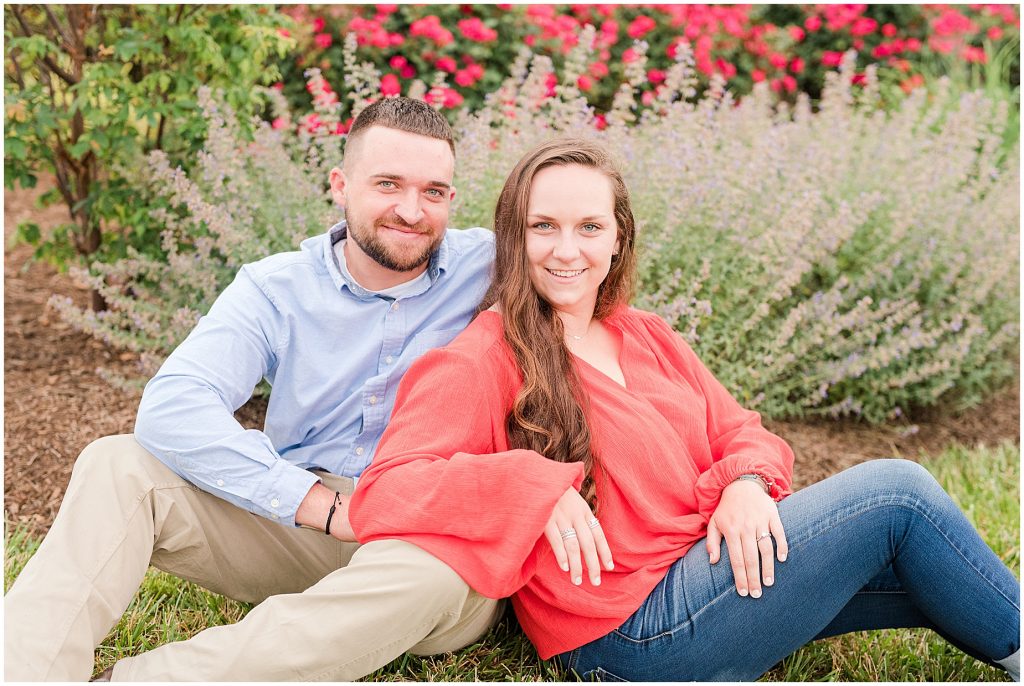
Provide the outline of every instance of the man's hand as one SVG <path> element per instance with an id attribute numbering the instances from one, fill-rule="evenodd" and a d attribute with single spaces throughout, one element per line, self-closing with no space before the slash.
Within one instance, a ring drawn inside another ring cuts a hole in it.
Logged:
<path id="1" fill-rule="evenodd" d="M 311 527 L 323 531 L 327 520 L 330 509 L 335 500 L 335 492 L 320 483 L 315 483 L 297 509 L 295 519 L 297 524 Z M 342 494 L 332 519 L 330 531 L 331 535 L 342 541 L 349 542 L 356 542 L 356 538 L 349 521 L 348 513 L 351 496 Z"/>
<path id="2" fill-rule="evenodd" d="M 585 562 L 591 583 L 596 586 L 600 584 L 600 575 L 602 563 L 607 570 L 614 569 L 611 552 L 600 525 L 594 517 L 588 504 L 577 491 L 569 487 L 558 501 L 544 531 L 545 536 L 550 544 L 561 569 L 569 573 L 573 584 L 578 585 L 582 583 L 583 562 Z"/>
<path id="3" fill-rule="evenodd" d="M 762 575 L 765 587 L 774 584 L 774 552 L 782 563 L 788 555 L 788 544 L 776 504 L 760 485 L 751 481 L 734 481 L 723 490 L 719 505 L 709 521 L 706 544 L 711 564 L 717 563 L 720 558 L 721 541 L 724 536 L 729 552 L 731 565 L 739 596 L 761 597 Z M 775 541 L 775 551 L 772 542 L 773 536 Z"/>

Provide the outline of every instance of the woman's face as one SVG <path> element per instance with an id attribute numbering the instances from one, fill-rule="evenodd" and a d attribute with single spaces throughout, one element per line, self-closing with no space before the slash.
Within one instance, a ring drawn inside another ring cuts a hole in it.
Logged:
<path id="1" fill-rule="evenodd" d="M 532 282 L 538 293 L 557 310 L 564 313 L 589 317 L 594 311 L 599 287 L 609 272 L 612 256 L 619 250 L 618 229 L 614 215 L 614 199 L 612 181 L 602 171 L 578 165 L 545 167 L 534 176 L 527 211 L 526 248 Z"/>

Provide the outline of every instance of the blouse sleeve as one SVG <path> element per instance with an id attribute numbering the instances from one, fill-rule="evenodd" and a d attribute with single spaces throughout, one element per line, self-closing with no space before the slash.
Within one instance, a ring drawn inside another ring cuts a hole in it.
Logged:
<path id="1" fill-rule="evenodd" d="M 550 461 L 533 450 L 507 450 L 505 418 L 515 391 L 512 373 L 492 357 L 485 359 L 451 347 L 429 351 L 410 368 L 400 384 L 391 420 L 371 465 L 361 475 L 350 506 L 350 521 L 360 543 L 389 538 L 408 541 L 438 557 L 452 567 L 471 587 L 489 598 L 510 596 L 530 579 L 532 565 L 526 565 L 558 500 L 567 489 L 582 486 L 583 464 Z"/>
<path id="2" fill-rule="evenodd" d="M 655 324 L 656 335 L 669 345 L 679 369 L 686 377 L 695 379 L 706 400 L 707 413 L 706 422 L 708 439 L 712 456 L 712 466 L 698 477 L 695 488 L 699 512 L 708 519 L 718 506 L 723 489 L 743 474 L 759 474 L 767 481 L 772 498 L 779 501 L 791 493 L 792 473 L 794 457 L 792 450 L 786 442 L 763 427 L 758 413 L 743 408 L 705 366 L 681 336 L 656 315 L 649 315 Z"/>

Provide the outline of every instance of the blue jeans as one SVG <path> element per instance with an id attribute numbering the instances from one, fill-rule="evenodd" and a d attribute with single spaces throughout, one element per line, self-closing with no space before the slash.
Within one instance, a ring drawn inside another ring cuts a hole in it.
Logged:
<path id="1" fill-rule="evenodd" d="M 737 595 L 725 545 L 719 562 L 711 566 L 703 539 L 676 562 L 640 608 L 615 631 L 558 657 L 562 665 L 586 680 L 685 681 L 753 681 L 810 640 L 857 630 L 904 627 L 931 627 L 962 650 L 986 662 L 1002 659 L 1019 649 L 1020 583 L 978 535 L 960 510 L 925 469 L 907 460 L 874 460 L 852 468 L 791 495 L 778 505 L 791 551 L 786 562 L 776 564 L 775 583 L 757 599 Z"/>

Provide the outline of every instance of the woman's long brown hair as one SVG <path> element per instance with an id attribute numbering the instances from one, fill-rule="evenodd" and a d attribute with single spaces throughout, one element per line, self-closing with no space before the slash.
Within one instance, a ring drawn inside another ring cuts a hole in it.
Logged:
<path id="1" fill-rule="evenodd" d="M 531 449 L 558 462 L 583 462 L 586 467 L 582 495 L 595 510 L 598 506 L 596 481 L 600 471 L 587 418 L 587 401 L 569 349 L 565 345 L 562 321 L 532 285 L 526 250 L 527 212 L 533 179 L 540 170 L 552 166 L 578 165 L 602 172 L 612 183 L 619 252 L 613 257 L 608 275 L 599 288 L 594 317 L 601 321 L 631 299 L 635 277 L 635 224 L 626 187 L 609 154 L 600 145 L 585 139 L 558 139 L 541 144 L 521 159 L 505 182 L 495 210 L 496 257 L 494 279 L 480 307 L 486 309 L 497 303 L 504 318 L 504 337 L 512 351 L 524 380 L 506 422 L 511 448 Z"/>

